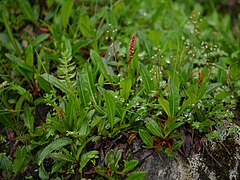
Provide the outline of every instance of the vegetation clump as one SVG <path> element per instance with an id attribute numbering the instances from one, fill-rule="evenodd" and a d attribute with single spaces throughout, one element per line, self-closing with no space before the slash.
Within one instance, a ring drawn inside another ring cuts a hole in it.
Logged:
<path id="1" fill-rule="evenodd" d="M 204 152 L 208 166 L 217 167 L 210 162 L 215 161 L 221 168 L 236 160 L 230 158 L 223 161 L 218 158 L 231 154 L 236 147 L 231 144 L 238 140 L 229 138 L 217 145 L 218 151 L 201 143 L 206 138 L 207 144 L 222 139 L 222 132 L 228 133 L 235 132 L 235 136 L 239 136 L 239 131 L 235 131 L 239 124 L 238 118 L 240 80 L 239 21 L 239 12 L 230 3 L 228 8 L 224 3 L 212 1 L 209 7 L 203 3 L 195 1 L 178 2 L 153 0 L 149 1 L 130 0 L 100 1 L 49 0 L 45 1 L 13 0 L 4 0 L 0 6 L 0 51 L 0 171 L 0 177 L 4 179 L 122 179 L 144 179 L 146 172 L 137 170 L 141 162 L 135 159 L 133 154 L 144 148 L 148 152 L 161 151 L 171 157 L 177 158 L 177 151 L 186 157 L 189 152 Z M 230 1 L 238 6 L 238 2 Z M 228 14 L 224 9 L 230 9 Z M 225 178 L 229 175 L 220 175 Z"/>

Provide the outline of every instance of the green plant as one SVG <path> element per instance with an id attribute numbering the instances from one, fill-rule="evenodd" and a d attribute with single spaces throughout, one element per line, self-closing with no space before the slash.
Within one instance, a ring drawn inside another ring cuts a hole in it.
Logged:
<path id="1" fill-rule="evenodd" d="M 117 151 L 112 150 L 108 151 L 104 159 L 104 162 L 105 166 L 101 166 L 97 167 L 96 168 L 97 173 L 104 177 L 108 179 L 120 179 L 120 177 L 124 177 L 137 166 L 138 162 L 137 160 L 124 161 L 124 166 L 122 170 L 120 172 L 119 169 L 119 162 L 121 159 L 122 154 L 122 150 L 120 149 Z M 129 174 L 127 177 L 128 180 L 136 178 L 140 179 L 144 179 L 145 175 L 145 173 L 140 171 L 136 171 Z M 118 175 L 120 176 L 117 176 Z"/>

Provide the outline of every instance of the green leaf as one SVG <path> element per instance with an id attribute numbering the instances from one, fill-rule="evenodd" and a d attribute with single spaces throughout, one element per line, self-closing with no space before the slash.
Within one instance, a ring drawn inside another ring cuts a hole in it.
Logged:
<path id="1" fill-rule="evenodd" d="M 167 149 L 166 147 L 165 152 L 169 157 L 175 157 L 176 155 L 168 148 Z"/>
<path id="2" fill-rule="evenodd" d="M 100 72 L 104 77 L 107 81 L 112 82 L 112 78 L 111 76 L 113 75 L 108 68 L 107 64 L 104 62 L 103 61 L 103 60 L 96 51 L 92 50 L 90 50 L 90 56 L 93 62 L 93 64 L 99 68 Z"/>
<path id="3" fill-rule="evenodd" d="M 34 40 L 32 43 L 33 46 L 35 46 L 39 44 L 49 37 L 49 34 L 42 34 L 40 35 L 35 39 Z"/>
<path id="4" fill-rule="evenodd" d="M 93 158 L 98 158 L 97 154 L 98 155 L 99 154 L 98 151 L 94 150 L 92 151 L 90 151 L 82 155 L 80 159 L 80 166 L 79 171 L 82 175 L 82 170 L 86 165 L 89 161 L 90 160 Z"/>
<path id="5" fill-rule="evenodd" d="M 137 172 L 132 172 L 127 178 L 126 180 L 144 180 L 146 175 L 146 172 L 140 171 L 135 171 Z"/>
<path id="6" fill-rule="evenodd" d="M 168 117 L 172 117 L 171 116 L 169 105 L 169 102 L 165 99 L 163 97 L 159 97 L 158 99 L 159 103 L 165 112 L 168 116 Z"/>
<path id="7" fill-rule="evenodd" d="M 83 121 L 83 122 L 80 129 L 79 134 L 80 137 L 84 139 L 87 139 L 85 138 L 89 135 L 90 131 L 90 128 L 87 120 Z"/>
<path id="8" fill-rule="evenodd" d="M 56 87 L 63 91 L 65 93 L 69 92 L 68 91 L 67 85 L 55 77 L 47 73 L 45 73 L 39 76 L 43 77 L 42 78 L 51 84 L 52 84 Z"/>
<path id="9" fill-rule="evenodd" d="M 138 164 L 140 162 L 137 160 L 131 160 L 129 161 L 125 161 L 124 165 L 124 169 L 121 171 L 124 173 L 126 173 L 133 170 Z"/>
<path id="10" fill-rule="evenodd" d="M 165 131 L 165 137 L 167 137 L 171 132 L 184 124 L 183 122 L 176 122 L 170 119 L 166 121 L 165 124 L 165 129 L 164 127 Z"/>
<path id="11" fill-rule="evenodd" d="M 94 29 L 90 19 L 87 13 L 86 12 L 82 12 L 79 19 L 78 25 L 80 30 L 84 37 L 94 38 L 93 37 L 95 36 L 95 32 L 92 30 Z"/>
<path id="12" fill-rule="evenodd" d="M 19 173 L 24 167 L 25 165 L 24 166 L 27 156 L 27 151 L 26 147 L 20 148 L 18 147 L 16 151 L 16 157 L 13 163 L 12 169 L 13 167 L 13 173 L 14 171 L 15 175 Z"/>
<path id="13" fill-rule="evenodd" d="M 115 119 L 116 107 L 116 103 L 113 96 L 110 92 L 111 91 L 105 91 L 104 95 L 105 101 L 105 105 L 107 110 L 107 114 L 111 129 L 113 129 Z"/>
<path id="14" fill-rule="evenodd" d="M 201 85 L 199 91 L 198 89 L 198 94 L 197 95 L 199 101 L 205 94 L 207 89 L 208 84 L 208 80 L 205 80 Z"/>
<path id="15" fill-rule="evenodd" d="M 148 121 L 146 124 L 146 126 L 148 129 L 152 134 L 161 138 L 164 138 L 164 135 L 161 128 L 160 127 L 157 122 L 152 119 L 149 118 L 147 121 Z"/>
<path id="16" fill-rule="evenodd" d="M 42 180 L 48 180 L 49 179 L 49 175 L 47 171 L 45 169 L 43 164 L 41 164 L 41 166 L 39 168 L 39 176 L 41 179 Z"/>
<path id="17" fill-rule="evenodd" d="M 131 91 L 131 88 L 132 82 L 130 78 L 125 79 L 121 80 L 120 85 L 120 93 L 121 97 L 125 99 L 126 100 L 128 99 Z"/>
<path id="18" fill-rule="evenodd" d="M 219 87 L 223 84 L 220 83 L 212 83 L 208 85 L 206 90 L 206 94 L 208 94 L 213 92 Z"/>
<path id="19" fill-rule="evenodd" d="M 14 129 L 15 129 L 15 124 L 14 120 L 10 114 L 13 113 L 12 110 L 2 109 L 1 105 L 0 108 L 0 122 L 3 126 L 8 127 Z"/>
<path id="20" fill-rule="evenodd" d="M 153 139 L 152 138 L 147 131 L 143 129 L 139 129 L 139 133 L 140 137 L 145 144 L 149 147 L 153 146 Z"/>
<path id="21" fill-rule="evenodd" d="M 3 21 L 8 34 L 10 38 L 12 44 L 16 52 L 19 57 L 21 56 L 21 50 L 23 49 L 19 48 L 22 46 L 18 46 L 17 42 L 13 35 L 12 31 L 10 27 L 8 19 L 7 19 L 5 14 L 7 13 L 3 12 L 2 14 L 3 18 Z"/>
<path id="22" fill-rule="evenodd" d="M 179 80 L 176 75 L 175 73 L 174 75 L 171 75 L 173 76 L 169 78 L 168 83 L 168 88 L 169 96 L 168 94 L 169 109 L 171 116 L 169 117 L 174 118 L 178 110 L 179 105 L 180 101 L 179 88 Z"/>
<path id="23" fill-rule="evenodd" d="M 57 139 L 52 142 L 42 150 L 42 151 L 39 155 L 37 159 L 38 165 L 40 165 L 47 156 L 54 151 L 59 149 L 62 148 L 62 147 L 72 143 L 72 140 L 69 138 L 60 138 L 58 139 Z"/>
<path id="24" fill-rule="evenodd" d="M 95 104 L 97 104 L 95 97 L 96 97 L 96 88 L 94 84 L 94 81 L 92 69 L 90 64 L 88 63 L 86 63 L 84 67 L 84 69 L 86 73 L 86 80 L 88 87 L 89 92 L 91 99 L 94 103 Z"/>
<path id="25" fill-rule="evenodd" d="M 35 18 L 32 7 L 31 6 L 29 2 L 30 1 L 24 0 L 17 0 L 18 2 L 19 7 L 26 19 L 30 20 L 35 23 L 37 23 L 37 18 Z"/>
<path id="26" fill-rule="evenodd" d="M 26 63 L 26 62 L 19 58 L 11 54 L 5 54 L 7 58 L 13 62 L 15 64 L 16 64 L 21 67 L 25 70 L 27 70 L 29 72 L 34 72 L 34 69 Z"/>
<path id="27" fill-rule="evenodd" d="M 153 90 L 153 81 L 151 79 L 150 74 L 146 69 L 142 63 L 138 63 L 140 64 L 139 68 L 140 66 L 140 74 L 142 78 L 143 83 L 147 94 L 148 94 L 152 91 L 150 90 Z"/>
<path id="28" fill-rule="evenodd" d="M 79 94 L 80 100 L 81 100 L 81 104 L 85 107 L 87 107 L 90 101 L 90 95 L 88 90 L 87 89 L 86 77 L 86 73 L 83 69 L 80 73 L 80 70 L 78 73 L 77 86 Z"/>
<path id="29" fill-rule="evenodd" d="M 188 99 L 184 101 L 180 109 L 177 114 L 177 116 L 180 116 L 183 111 L 189 106 L 191 105 L 191 100 L 189 97 Z"/>
<path id="30" fill-rule="evenodd" d="M 184 143 L 184 141 L 180 141 L 182 140 L 174 142 L 174 144 L 172 146 L 172 150 L 176 150 L 180 148 Z"/>
<path id="31" fill-rule="evenodd" d="M 28 104 L 25 103 L 23 107 L 24 113 L 24 121 L 25 125 L 31 133 L 32 131 L 33 133 L 34 127 L 34 118 L 32 114 L 31 113 L 31 109 Z"/>
<path id="32" fill-rule="evenodd" d="M 55 160 L 58 161 L 65 161 L 74 163 L 76 161 L 70 154 L 66 154 L 61 152 L 57 153 L 51 153 L 49 156 Z"/>
<path id="33" fill-rule="evenodd" d="M 62 166 L 66 164 L 66 161 L 56 161 L 56 162 L 52 167 L 51 174 L 54 174 L 55 172 L 59 172 L 59 170 L 60 170 Z"/>
<path id="34" fill-rule="evenodd" d="M 66 0 L 62 5 L 60 12 L 61 19 L 64 29 L 66 29 L 68 25 L 70 16 L 71 14 L 72 9 L 74 2 L 74 0 Z"/>
<path id="35" fill-rule="evenodd" d="M 217 104 L 211 111 L 208 116 L 209 117 L 210 117 L 222 109 L 223 109 L 223 105 L 221 104 Z"/>

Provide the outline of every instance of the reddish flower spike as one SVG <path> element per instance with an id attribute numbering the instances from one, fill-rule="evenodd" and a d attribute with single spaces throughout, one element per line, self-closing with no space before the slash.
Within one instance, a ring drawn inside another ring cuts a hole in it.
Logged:
<path id="1" fill-rule="evenodd" d="M 63 122 L 64 120 L 64 116 L 63 111 L 60 107 L 59 112 L 59 114 L 62 120 Z"/>
<path id="2" fill-rule="evenodd" d="M 133 56 L 135 43 L 136 43 L 136 34 L 133 34 L 133 35 L 130 42 L 129 51 L 129 56 L 128 65 L 129 65 Z"/>

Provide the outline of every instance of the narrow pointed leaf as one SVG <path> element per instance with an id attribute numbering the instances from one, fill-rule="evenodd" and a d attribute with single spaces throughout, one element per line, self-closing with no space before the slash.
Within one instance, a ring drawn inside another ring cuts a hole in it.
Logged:
<path id="1" fill-rule="evenodd" d="M 107 114 L 111 129 L 113 129 L 115 117 L 116 109 L 116 103 L 113 96 L 109 91 L 105 91 L 104 98 L 105 96 L 105 105 L 107 110 Z"/>
<path id="2" fill-rule="evenodd" d="M 42 78 L 48 82 L 61 90 L 65 93 L 69 92 L 68 91 L 67 86 L 66 84 L 55 77 L 47 73 L 45 73 L 39 76 L 43 77 Z"/>
<path id="3" fill-rule="evenodd" d="M 64 146 L 68 145 L 68 144 L 72 143 L 72 140 L 69 138 L 60 138 L 58 139 L 57 139 L 52 142 L 47 146 L 43 149 L 43 150 L 39 155 L 37 159 L 38 165 L 40 165 L 43 161 L 50 153 L 63 147 Z"/>
<path id="4" fill-rule="evenodd" d="M 160 127 L 157 122 L 152 119 L 148 119 L 148 123 L 147 121 L 146 126 L 148 129 L 152 134 L 161 138 L 164 138 L 164 135 Z"/>
<path id="5" fill-rule="evenodd" d="M 61 19 L 64 29 L 66 29 L 69 22 L 69 20 L 71 13 L 74 2 L 74 0 L 69 0 L 65 1 L 62 5 L 60 12 Z"/>
<path id="6" fill-rule="evenodd" d="M 151 79 L 150 74 L 146 69 L 143 64 L 140 63 L 140 74 L 142 78 L 143 83 L 147 94 L 151 92 L 152 89 L 153 91 L 153 81 Z"/>
<path id="7" fill-rule="evenodd" d="M 140 137 L 145 144 L 149 147 L 153 146 L 153 139 L 152 138 L 146 130 L 140 129 L 139 128 L 139 133 Z"/>
<path id="8" fill-rule="evenodd" d="M 169 118 L 171 115 L 169 106 L 169 102 L 165 99 L 163 97 L 159 97 L 158 99 L 159 103 L 165 112 L 168 116 Z"/>

